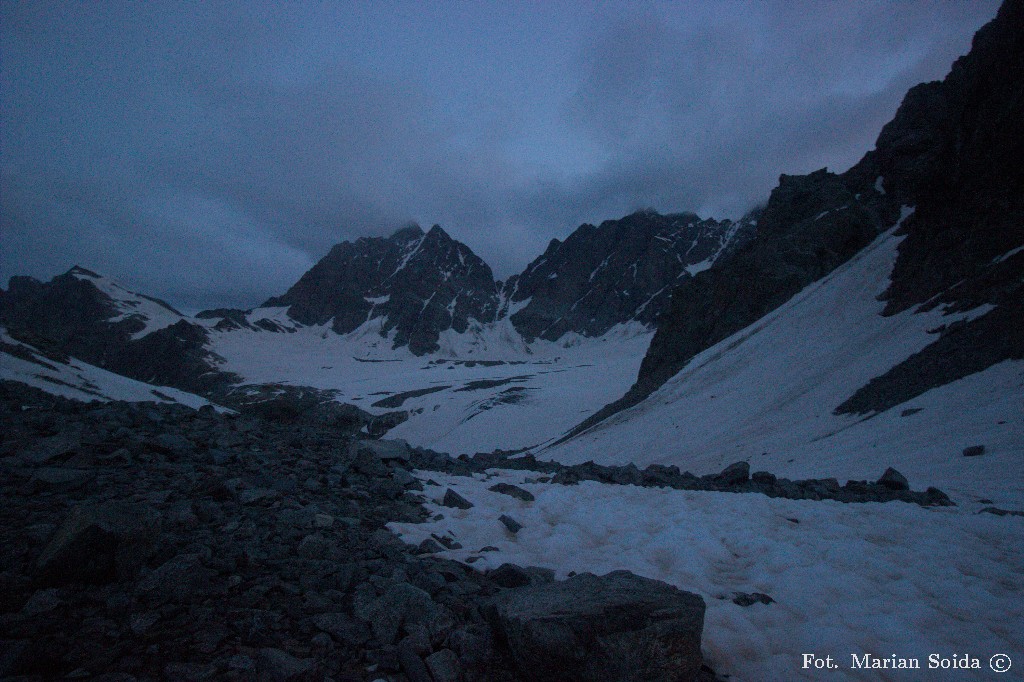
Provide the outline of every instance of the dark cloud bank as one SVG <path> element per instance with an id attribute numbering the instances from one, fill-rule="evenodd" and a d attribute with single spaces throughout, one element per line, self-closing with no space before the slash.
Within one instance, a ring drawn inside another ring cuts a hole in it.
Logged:
<path id="1" fill-rule="evenodd" d="M 290 4 L 258 11 L 243 3 L 2 3 L 0 145 L 0 277 L 23 273 L 47 278 L 79 262 L 188 309 L 226 305 L 249 306 L 283 291 L 336 241 L 388 233 L 409 220 L 441 224 L 490 263 L 500 278 L 519 270 L 554 237 L 563 238 L 581 222 L 596 222 L 644 207 L 733 218 L 765 198 L 780 173 L 804 173 L 826 165 L 841 172 L 866 152 L 910 85 L 943 77 L 954 57 L 967 51 L 972 33 L 995 14 L 997 3 L 721 3 L 514 6 L 463 4 Z"/>

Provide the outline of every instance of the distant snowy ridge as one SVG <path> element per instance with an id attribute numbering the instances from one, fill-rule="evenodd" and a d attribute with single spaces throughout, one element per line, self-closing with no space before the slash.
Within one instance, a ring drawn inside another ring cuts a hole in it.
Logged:
<path id="1" fill-rule="evenodd" d="M 80 280 L 90 282 L 110 299 L 121 314 L 107 320 L 112 323 L 124 320 L 136 320 L 144 324 L 143 328 L 131 334 L 133 339 L 138 339 L 183 320 L 185 316 L 163 301 L 130 291 L 113 280 L 77 266 L 68 271 L 71 275 Z"/>
<path id="2" fill-rule="evenodd" d="M 10 336 L 5 328 L 0 327 L 0 380 L 23 383 L 56 395 L 86 402 L 95 400 L 104 401 L 156 402 L 181 404 L 196 409 L 213 403 L 200 396 L 167 386 L 156 386 L 131 379 L 88 364 L 73 358 L 57 358 Z M 220 411 L 227 409 L 214 405 Z"/>
<path id="3" fill-rule="evenodd" d="M 598 226 L 582 225 L 563 242 L 553 241 L 547 252 L 505 283 L 495 282 L 489 267 L 464 244 L 454 240 L 438 225 L 425 233 L 417 226 L 406 227 L 387 238 L 365 238 L 337 245 L 286 293 L 266 301 L 264 307 L 285 308 L 291 324 L 278 319 L 276 329 L 260 324 L 267 331 L 286 330 L 297 325 L 328 325 L 335 333 L 348 334 L 377 318 L 382 335 L 391 337 L 393 346 L 408 346 L 416 356 L 441 352 L 440 336 L 445 333 L 462 334 L 508 319 L 521 344 L 540 338 L 553 342 L 570 333 L 598 338 L 617 325 L 636 321 L 650 328 L 667 306 L 672 289 L 679 280 L 711 267 L 717 260 L 751 238 L 756 221 L 752 214 L 740 221 L 702 220 L 693 214 L 660 215 L 653 211 L 642 211 Z M 229 320 L 220 326 L 227 331 L 245 311 L 207 311 L 202 317 Z"/>

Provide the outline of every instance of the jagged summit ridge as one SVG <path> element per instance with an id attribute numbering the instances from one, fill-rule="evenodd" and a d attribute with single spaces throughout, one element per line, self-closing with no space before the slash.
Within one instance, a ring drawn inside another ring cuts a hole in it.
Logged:
<path id="1" fill-rule="evenodd" d="M 543 255 L 505 283 L 495 282 L 490 268 L 464 244 L 453 239 L 437 224 L 425 232 L 413 223 L 384 238 L 363 238 L 337 245 L 284 295 L 270 299 L 263 305 L 288 307 L 288 316 L 301 324 L 330 324 L 338 334 L 348 334 L 371 320 L 382 319 L 381 334 L 392 334 L 394 347 L 406 346 L 418 355 L 438 350 L 438 336 L 448 329 L 464 334 L 473 322 L 484 324 L 509 317 L 517 332 L 528 341 L 538 338 L 554 341 L 571 331 L 585 336 L 601 336 L 617 324 L 635 321 L 650 326 L 667 307 L 673 284 L 708 267 L 749 238 L 757 221 L 750 215 L 739 221 L 703 220 L 691 213 L 665 215 L 649 209 L 596 226 L 583 224 L 563 242 L 554 238 Z"/>
<path id="2" fill-rule="evenodd" d="M 667 309 L 671 292 L 677 283 L 712 266 L 723 255 L 737 248 L 750 238 L 756 225 L 756 212 L 738 221 L 703 219 L 692 213 L 661 215 L 652 210 L 643 210 L 617 220 L 604 221 L 600 226 L 583 224 L 563 242 L 552 240 L 544 254 L 529 264 L 522 274 L 509 279 L 503 288 L 504 307 L 516 328 L 528 339 L 556 340 L 569 331 L 592 337 L 601 335 L 617 324 L 634 320 L 649 326 Z"/>

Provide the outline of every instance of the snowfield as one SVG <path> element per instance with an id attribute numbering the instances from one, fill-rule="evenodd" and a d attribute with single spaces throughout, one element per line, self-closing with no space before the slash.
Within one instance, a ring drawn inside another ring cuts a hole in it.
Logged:
<path id="1" fill-rule="evenodd" d="M 977 513 L 964 507 L 923 508 L 902 502 L 854 504 L 773 499 L 762 495 L 685 491 L 583 482 L 574 487 L 525 482 L 541 475 L 519 471 L 494 471 L 470 478 L 422 471 L 417 476 L 440 485 L 425 485 L 429 508 L 444 518 L 421 524 L 392 523 L 389 527 L 413 545 L 435 534 L 451 536 L 464 548 L 438 553 L 484 570 L 507 562 L 553 568 L 560 579 L 571 571 L 601 574 L 623 568 L 700 594 L 708 602 L 702 649 L 710 666 L 738 681 L 759 682 L 764 680 L 993 679 L 988 660 L 996 653 L 1018 654 L 1024 650 L 1024 518 Z M 851 654 L 921 658 L 923 670 L 897 672 L 850 669 Z M 933 652 L 945 656 L 968 654 L 982 659 L 982 671 L 927 670 L 927 656 Z M 802 654 L 831 655 L 841 668 L 825 672 L 800 668 Z M 486 489 L 498 482 L 509 482 L 530 491 L 537 499 L 529 503 Z M 741 607 L 731 601 L 735 592 L 768 594 L 776 603 Z M 449 486 L 476 506 L 466 511 L 439 506 Z M 497 520 L 505 513 L 525 526 L 514 536 Z"/>
<path id="2" fill-rule="evenodd" d="M 555 343 L 541 340 L 527 345 L 506 318 L 496 323 L 479 324 L 461 335 L 450 330 L 441 334 L 439 352 L 418 358 L 405 348 L 392 349 L 393 338 L 380 336 L 383 318 L 371 320 L 355 331 L 342 337 L 326 327 L 295 327 L 281 309 L 259 309 L 250 314 L 249 320 L 266 319 L 297 329 L 292 333 L 240 330 L 221 332 L 211 329 L 211 348 L 226 361 L 221 369 L 242 375 L 245 383 L 278 383 L 336 390 L 338 402 L 349 402 L 377 415 L 399 409 L 411 411 L 410 419 L 389 432 L 387 438 L 405 438 L 410 444 L 456 454 L 520 449 L 550 442 L 596 410 L 621 396 L 634 381 L 653 332 L 638 323 L 620 325 L 598 339 L 569 334 Z"/>

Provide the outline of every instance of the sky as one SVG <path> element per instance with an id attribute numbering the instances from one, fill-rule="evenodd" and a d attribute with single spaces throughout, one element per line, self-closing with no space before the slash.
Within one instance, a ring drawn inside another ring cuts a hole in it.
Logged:
<path id="1" fill-rule="evenodd" d="M 489 263 L 500 280 L 520 271 L 554 238 L 563 239 L 583 222 L 598 223 L 644 208 L 734 219 L 766 199 L 782 174 L 845 170 L 869 150 L 910 86 L 941 78 L 999 6 L 992 0 L 753 2 L 718 0 L 678 2 L 219 2 L 0 2 L 0 281 L 19 274 L 47 279 L 79 264 L 188 311 L 225 306 L 249 308 L 283 292 L 337 242 L 388 234 L 414 220 L 425 228 L 437 223 Z"/>

